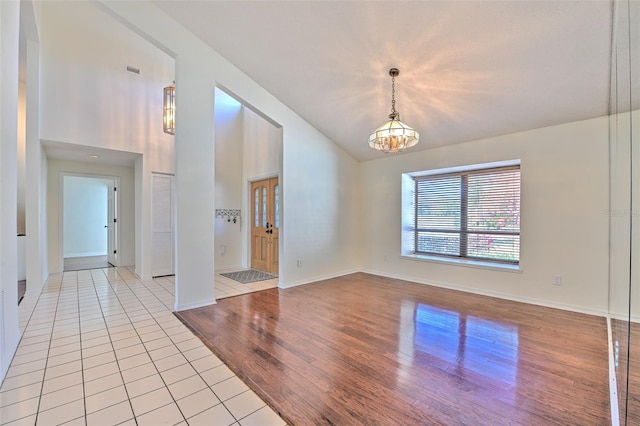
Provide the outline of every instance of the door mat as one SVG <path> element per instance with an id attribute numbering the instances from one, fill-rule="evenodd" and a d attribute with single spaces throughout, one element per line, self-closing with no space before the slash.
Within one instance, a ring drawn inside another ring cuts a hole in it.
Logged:
<path id="1" fill-rule="evenodd" d="M 252 269 L 248 270 L 235 272 L 225 273 L 219 274 L 221 275 L 244 284 L 276 278 L 278 276 L 264 272 Z"/>

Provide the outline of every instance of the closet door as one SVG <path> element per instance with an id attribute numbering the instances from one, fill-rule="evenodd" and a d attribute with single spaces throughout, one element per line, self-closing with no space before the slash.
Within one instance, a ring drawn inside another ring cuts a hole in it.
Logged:
<path id="1" fill-rule="evenodd" d="M 174 248 L 175 244 L 174 229 L 174 176 L 154 173 L 152 176 L 152 222 L 151 226 L 152 266 L 152 276 L 175 275 L 174 266 Z"/>

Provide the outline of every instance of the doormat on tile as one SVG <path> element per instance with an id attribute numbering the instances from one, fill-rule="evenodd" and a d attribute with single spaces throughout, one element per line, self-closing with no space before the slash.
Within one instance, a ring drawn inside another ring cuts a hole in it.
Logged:
<path id="1" fill-rule="evenodd" d="M 276 278 L 278 276 L 264 272 L 252 269 L 248 270 L 228 273 L 223 273 L 219 275 L 221 275 L 244 284 Z"/>

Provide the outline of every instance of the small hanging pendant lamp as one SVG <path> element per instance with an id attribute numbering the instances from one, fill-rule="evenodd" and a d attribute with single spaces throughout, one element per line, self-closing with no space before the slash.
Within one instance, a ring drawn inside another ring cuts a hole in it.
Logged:
<path id="1" fill-rule="evenodd" d="M 419 133 L 409 126 L 401 122 L 399 113 L 395 110 L 395 79 L 399 74 L 398 68 L 391 68 L 388 73 L 392 78 L 392 108 L 389 117 L 390 120 L 371 133 L 369 137 L 369 146 L 385 153 L 392 153 L 399 152 L 416 145 L 419 140 Z"/>

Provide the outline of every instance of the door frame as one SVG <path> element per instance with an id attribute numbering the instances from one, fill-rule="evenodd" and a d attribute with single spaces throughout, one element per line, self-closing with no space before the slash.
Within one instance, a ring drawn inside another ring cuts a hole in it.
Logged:
<path id="1" fill-rule="evenodd" d="M 252 201 L 251 185 L 255 182 L 273 178 L 278 178 L 279 191 L 280 195 L 279 199 L 280 203 L 279 208 L 280 216 L 279 220 L 280 224 L 279 228 L 278 251 L 278 258 L 282 260 L 282 250 L 284 222 L 283 201 L 283 193 L 282 178 L 280 174 L 276 172 L 267 174 L 255 176 L 247 179 L 245 189 L 246 187 L 246 195 L 245 200 L 246 206 L 245 211 L 247 212 L 246 216 L 246 220 L 243 220 L 244 229 L 246 238 L 245 239 L 246 248 L 244 249 L 243 262 L 246 268 L 251 268 L 251 252 L 252 248 L 251 225 L 253 212 L 251 211 Z M 281 273 L 282 269 L 281 262 L 279 262 L 278 269 L 278 277 L 281 277 Z"/>
<path id="2" fill-rule="evenodd" d="M 120 176 L 100 175 L 82 173 L 61 171 L 59 177 L 59 188 L 58 217 L 59 221 L 58 226 L 58 269 L 60 272 L 64 271 L 64 176 L 89 178 L 107 180 L 112 180 L 116 188 L 120 188 Z M 119 266 L 121 249 L 121 226 L 116 226 L 116 265 L 113 266 Z M 116 219 L 121 217 L 120 211 L 121 207 L 120 196 L 121 190 L 115 190 L 115 217 Z"/>
<path id="3" fill-rule="evenodd" d="M 118 207 L 118 194 L 117 187 L 119 186 L 116 180 L 109 180 L 107 199 L 107 262 L 114 266 L 118 266 L 118 244 L 119 240 L 118 235 L 118 231 L 120 228 L 118 221 L 119 216 L 117 211 Z M 112 225 L 115 229 L 112 233 L 108 227 Z M 111 237 L 114 241 L 114 245 L 110 245 Z M 110 203 L 113 203 L 113 209 L 111 208 Z M 113 249 L 113 253 L 110 253 L 110 249 Z M 114 198 L 111 200 L 111 195 Z"/>

